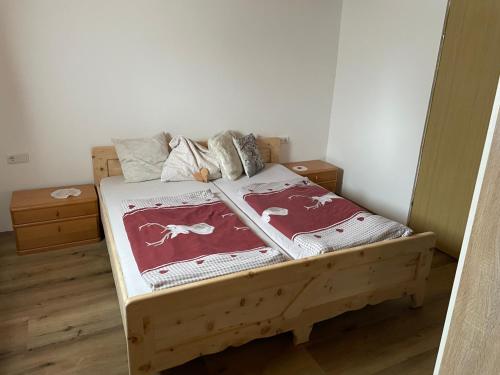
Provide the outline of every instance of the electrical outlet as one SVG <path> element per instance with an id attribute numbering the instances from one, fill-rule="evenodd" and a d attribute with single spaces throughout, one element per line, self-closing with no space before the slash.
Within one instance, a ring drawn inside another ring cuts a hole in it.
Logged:
<path id="1" fill-rule="evenodd" d="M 280 137 L 280 143 L 283 144 L 288 144 L 290 141 L 290 137 L 288 136 L 284 136 Z"/>
<path id="2" fill-rule="evenodd" d="M 12 154 L 7 156 L 7 163 L 10 164 L 14 164 L 25 163 L 29 162 L 29 154 L 27 153 L 23 153 L 19 154 Z"/>

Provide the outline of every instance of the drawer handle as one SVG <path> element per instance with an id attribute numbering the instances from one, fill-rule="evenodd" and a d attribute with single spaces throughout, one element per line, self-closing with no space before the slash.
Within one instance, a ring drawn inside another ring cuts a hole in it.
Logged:
<path id="1" fill-rule="evenodd" d="M 60 215 L 60 214 L 59 210 L 56 210 L 56 217 L 59 217 Z"/>
<path id="2" fill-rule="evenodd" d="M 58 225 L 58 232 L 61 232 L 61 227 L 62 226 Z"/>

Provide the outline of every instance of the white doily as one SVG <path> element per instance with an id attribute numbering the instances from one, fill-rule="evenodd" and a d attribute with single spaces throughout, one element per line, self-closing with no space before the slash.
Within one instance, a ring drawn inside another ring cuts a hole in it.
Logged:
<path id="1" fill-rule="evenodd" d="M 81 194 L 81 190 L 76 188 L 67 188 L 63 189 L 60 189 L 56 190 L 51 193 L 51 196 L 56 199 L 65 199 L 71 196 L 77 197 Z"/>
<path id="2" fill-rule="evenodd" d="M 298 172 L 303 172 L 308 170 L 309 169 L 305 166 L 301 165 L 297 165 L 297 166 L 292 167 L 292 169 Z"/>

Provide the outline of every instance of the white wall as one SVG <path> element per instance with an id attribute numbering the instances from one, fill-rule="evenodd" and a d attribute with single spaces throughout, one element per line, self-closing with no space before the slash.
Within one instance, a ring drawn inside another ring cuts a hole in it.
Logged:
<path id="1" fill-rule="evenodd" d="M 325 155 L 329 128 L 341 6 L 341 0 L 300 1 L 296 0 L 168 0 L 84 0 L 55 0 L 35 1 L 1 0 L 0 8 L 0 231 L 10 228 L 8 208 L 11 191 L 17 189 L 91 182 L 90 147 L 110 143 L 110 137 L 130 137 L 150 135 L 161 130 L 203 139 L 223 129 L 234 129 L 266 135 L 290 135 L 291 147 L 286 153 L 289 159 L 319 158 Z M 5 158 L 8 153 L 29 152 L 32 159 L 29 164 L 7 165 Z"/>
<path id="2" fill-rule="evenodd" d="M 406 223 L 411 200 L 420 147 L 438 53 L 447 0 L 379 0 L 373 1 L 349 0 L 344 2 L 342 7 L 341 26 L 329 139 L 326 158 L 344 169 L 342 193 L 373 211 Z"/>

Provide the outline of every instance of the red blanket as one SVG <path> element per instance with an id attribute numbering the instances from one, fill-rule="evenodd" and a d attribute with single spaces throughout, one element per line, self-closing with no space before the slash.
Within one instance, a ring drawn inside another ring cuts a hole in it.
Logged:
<path id="1" fill-rule="evenodd" d="M 335 194 L 305 179 L 297 179 L 282 182 L 255 184 L 243 188 L 240 192 L 246 203 L 254 209 L 264 222 L 268 223 L 304 250 L 304 256 L 314 255 L 325 251 L 354 246 L 407 235 L 411 234 L 411 230 L 405 226 L 369 212 L 354 203 Z"/>
<path id="2" fill-rule="evenodd" d="M 164 197 L 146 200 L 127 201 L 123 203 L 123 221 L 138 268 L 144 279 L 155 289 L 176 285 L 273 263 L 283 260 L 280 253 L 269 247 L 258 237 L 221 201 L 209 191 L 203 191 L 176 197 Z"/>

